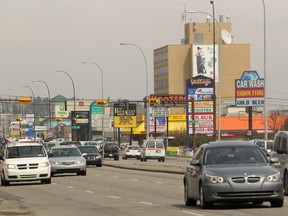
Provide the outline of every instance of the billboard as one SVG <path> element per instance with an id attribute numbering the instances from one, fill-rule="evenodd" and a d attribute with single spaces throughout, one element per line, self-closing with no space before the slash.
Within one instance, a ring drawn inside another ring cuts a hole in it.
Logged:
<path id="1" fill-rule="evenodd" d="M 264 106 L 265 81 L 259 77 L 257 71 L 244 71 L 240 79 L 236 79 L 235 82 L 235 102 L 236 106 L 241 107 L 247 107 L 251 106 L 258 107 Z"/>
<path id="2" fill-rule="evenodd" d="M 124 103 L 115 103 L 113 108 L 114 118 L 114 127 L 124 128 L 127 127 L 132 128 L 136 127 L 136 122 L 137 124 L 136 117 L 136 104 Z"/>
<path id="3" fill-rule="evenodd" d="M 193 69 L 192 76 L 194 77 L 198 75 L 202 75 L 206 76 L 210 78 L 214 78 L 214 73 L 213 66 L 214 68 L 213 60 L 213 56 L 214 54 L 213 49 L 213 45 L 193 45 L 192 50 L 192 55 Z M 218 82 L 219 73 L 218 72 L 218 67 L 219 63 L 218 58 L 219 60 L 218 53 L 218 45 L 215 45 L 215 82 Z"/>

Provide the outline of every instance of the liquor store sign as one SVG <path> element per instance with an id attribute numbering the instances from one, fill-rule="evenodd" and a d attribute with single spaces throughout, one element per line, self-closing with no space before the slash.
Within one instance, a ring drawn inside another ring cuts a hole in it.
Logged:
<path id="1" fill-rule="evenodd" d="M 236 79 L 235 82 L 235 102 L 236 106 L 241 107 L 247 107 L 251 106 L 258 107 L 264 106 L 264 95 L 265 83 L 264 79 L 261 79 L 256 71 L 244 71 L 242 75 L 241 79 Z"/>

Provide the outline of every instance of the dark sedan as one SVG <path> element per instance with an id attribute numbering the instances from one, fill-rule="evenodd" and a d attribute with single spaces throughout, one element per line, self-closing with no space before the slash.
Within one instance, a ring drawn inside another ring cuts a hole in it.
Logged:
<path id="1" fill-rule="evenodd" d="M 258 146 L 244 141 L 220 141 L 201 145 L 197 150 L 186 169 L 184 177 L 184 191 L 185 205 L 194 207 L 199 199 L 201 208 L 205 209 L 211 207 L 215 203 L 226 203 L 233 202 L 238 203 L 251 202 L 255 204 L 261 204 L 266 201 L 270 203 L 272 207 L 282 207 L 284 199 L 282 178 L 279 171 L 270 164 L 279 162 L 279 158 L 273 158 L 269 159 Z"/>
<path id="2" fill-rule="evenodd" d="M 83 156 L 86 160 L 86 165 L 96 165 L 98 167 L 102 167 L 102 158 L 100 153 L 95 145 L 85 145 L 83 146 L 78 146 L 78 148 L 82 154 Z"/>

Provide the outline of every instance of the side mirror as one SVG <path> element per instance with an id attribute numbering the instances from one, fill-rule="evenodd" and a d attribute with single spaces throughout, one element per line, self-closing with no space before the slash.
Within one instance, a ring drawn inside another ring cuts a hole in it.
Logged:
<path id="1" fill-rule="evenodd" d="M 273 157 L 271 158 L 270 159 L 270 163 L 274 164 L 275 163 L 279 163 L 279 161 L 280 161 L 278 157 Z"/>
<path id="2" fill-rule="evenodd" d="M 87 156 L 87 153 L 83 153 L 82 156 Z"/>
<path id="3" fill-rule="evenodd" d="M 48 158 L 53 157 L 53 153 L 48 153 Z"/>
<path id="4" fill-rule="evenodd" d="M 190 165 L 197 166 L 201 165 L 200 161 L 196 159 L 192 159 L 190 162 Z"/>

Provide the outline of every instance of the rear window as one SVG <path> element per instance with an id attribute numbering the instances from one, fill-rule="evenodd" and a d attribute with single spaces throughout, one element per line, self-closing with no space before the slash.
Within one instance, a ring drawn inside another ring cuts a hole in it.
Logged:
<path id="1" fill-rule="evenodd" d="M 155 142 L 148 142 L 147 144 L 147 148 L 164 148 L 163 142 L 159 142 L 157 141 Z"/>

